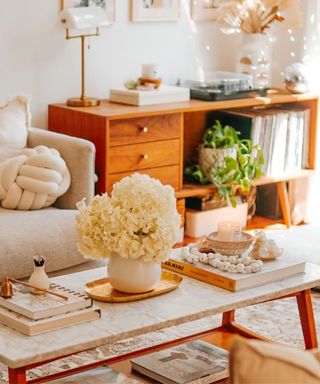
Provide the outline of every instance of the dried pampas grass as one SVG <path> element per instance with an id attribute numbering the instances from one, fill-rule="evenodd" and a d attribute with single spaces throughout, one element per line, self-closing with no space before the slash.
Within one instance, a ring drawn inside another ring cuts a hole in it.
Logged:
<path id="1" fill-rule="evenodd" d="M 217 22 L 223 25 L 222 26 L 221 30 L 225 33 L 229 34 L 239 32 L 250 33 L 265 33 L 273 22 L 282 22 L 286 21 L 287 26 L 293 28 L 301 25 L 302 20 L 299 0 L 233 0 L 233 1 L 224 1 L 218 10 Z"/>

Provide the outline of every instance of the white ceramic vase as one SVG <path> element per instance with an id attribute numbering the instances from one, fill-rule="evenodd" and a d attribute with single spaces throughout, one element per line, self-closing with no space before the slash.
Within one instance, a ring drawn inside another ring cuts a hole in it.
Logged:
<path id="1" fill-rule="evenodd" d="M 240 73 L 245 73 L 253 76 L 253 88 L 265 88 L 270 86 L 271 82 L 271 44 L 267 35 L 261 33 L 243 34 L 242 42 L 238 52 L 236 71 Z"/>
<path id="2" fill-rule="evenodd" d="M 145 262 L 140 259 L 127 259 L 122 257 L 115 253 L 111 257 L 108 263 L 108 275 L 111 285 L 116 289 L 122 292 L 129 293 L 141 293 L 151 291 L 160 280 L 161 278 L 161 264 L 157 262 Z"/>
<path id="3" fill-rule="evenodd" d="M 39 288 L 45 289 L 49 289 L 50 284 L 50 280 L 44 269 L 44 266 L 35 266 L 32 275 L 31 275 L 29 280 L 29 284 Z M 36 294 L 43 294 L 43 292 L 38 290 L 32 289 L 32 292 Z"/>

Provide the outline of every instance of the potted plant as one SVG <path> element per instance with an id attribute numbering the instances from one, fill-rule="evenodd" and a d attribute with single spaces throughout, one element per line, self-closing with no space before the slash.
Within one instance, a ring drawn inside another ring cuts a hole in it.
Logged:
<path id="1" fill-rule="evenodd" d="M 216 186 L 218 195 L 234 207 L 236 206 L 236 194 L 249 193 L 253 179 L 262 175 L 261 166 L 264 162 L 261 149 L 257 146 L 252 146 L 251 140 L 247 139 L 240 139 L 237 131 L 229 125 L 223 126 L 220 121 L 216 120 L 213 126 L 207 129 L 203 137 L 203 141 L 199 148 L 199 164 L 192 165 L 185 168 L 185 175 L 194 179 L 202 184 L 207 184 L 211 183 Z"/>

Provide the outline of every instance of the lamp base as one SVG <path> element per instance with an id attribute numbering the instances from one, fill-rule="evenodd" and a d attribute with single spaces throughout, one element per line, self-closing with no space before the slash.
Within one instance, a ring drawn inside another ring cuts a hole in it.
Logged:
<path id="1" fill-rule="evenodd" d="M 77 107 L 88 107 L 97 106 L 100 104 L 100 100 L 93 98 L 88 98 L 84 97 L 86 98 L 70 98 L 67 100 L 67 104 L 68 106 Z"/>

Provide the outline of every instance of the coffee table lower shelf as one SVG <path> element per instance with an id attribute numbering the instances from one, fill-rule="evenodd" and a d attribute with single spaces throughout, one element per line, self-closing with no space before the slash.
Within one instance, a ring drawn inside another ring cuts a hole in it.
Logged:
<path id="1" fill-rule="evenodd" d="M 219 346 L 228 348 L 234 335 L 237 334 L 247 338 L 251 338 L 263 340 L 271 342 L 273 341 L 255 333 L 236 323 L 235 318 L 235 310 L 231 310 L 222 314 L 222 323 L 220 327 L 201 332 L 193 335 L 184 337 L 140 350 L 113 357 L 100 361 L 47 376 L 27 381 L 26 376 L 26 371 L 68 356 L 61 356 L 61 357 L 18 368 L 8 368 L 9 380 L 9 384 L 24 384 L 47 383 L 53 380 L 56 380 L 62 377 L 74 374 L 106 364 L 110 365 L 116 369 L 128 371 L 129 364 L 129 360 L 137 356 L 166 348 L 198 338 L 202 338 Z M 304 340 L 306 349 L 317 348 L 318 344 L 312 302 L 310 289 L 306 289 L 291 294 L 267 301 L 271 301 L 278 300 L 289 297 L 296 297 Z M 228 379 L 218 382 L 221 383 L 228 383 Z"/>

